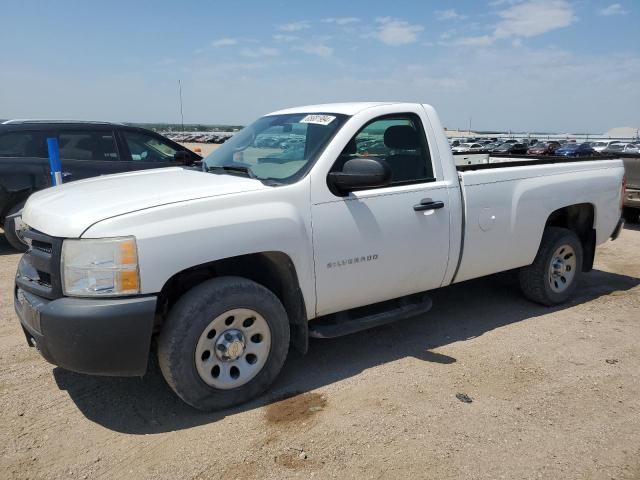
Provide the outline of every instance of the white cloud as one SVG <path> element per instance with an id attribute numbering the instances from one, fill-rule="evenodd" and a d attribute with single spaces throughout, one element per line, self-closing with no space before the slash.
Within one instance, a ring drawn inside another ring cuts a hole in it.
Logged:
<path id="1" fill-rule="evenodd" d="M 297 22 L 292 22 L 280 25 L 276 29 L 283 32 L 292 32 L 304 30 L 310 28 L 310 25 L 308 21 L 295 21 Z"/>
<path id="2" fill-rule="evenodd" d="M 598 11 L 598 15 L 604 16 L 623 15 L 629 12 L 623 8 L 621 4 L 618 3 L 614 3 Z"/>
<path id="3" fill-rule="evenodd" d="M 327 46 L 323 44 L 309 44 L 299 47 L 295 48 L 295 50 L 301 51 L 305 53 L 315 55 L 326 58 L 331 56 L 333 53 L 333 48 Z"/>
<path id="4" fill-rule="evenodd" d="M 417 41 L 419 33 L 425 29 L 419 25 L 413 25 L 403 20 L 396 19 L 389 17 L 383 17 L 375 20 L 379 25 L 379 26 L 376 36 L 380 41 L 388 45 L 395 46 L 414 43 Z"/>
<path id="5" fill-rule="evenodd" d="M 472 46 L 476 47 L 492 45 L 496 39 L 492 36 L 488 35 L 481 35 L 483 36 L 462 37 L 454 41 L 453 44 L 459 46 Z"/>
<path id="6" fill-rule="evenodd" d="M 156 64 L 158 66 L 167 66 L 172 65 L 176 63 L 176 59 L 169 57 L 163 57 L 163 58 L 157 61 Z"/>
<path id="7" fill-rule="evenodd" d="M 322 22 L 335 24 L 341 26 L 357 23 L 361 21 L 359 18 L 355 17 L 340 17 L 336 18 L 328 18 L 322 19 Z"/>
<path id="8" fill-rule="evenodd" d="M 523 0 L 493 0 L 489 2 L 489 6 L 496 7 L 496 6 L 509 5 L 513 5 L 519 3 Z"/>
<path id="9" fill-rule="evenodd" d="M 506 38 L 514 36 L 527 37 L 531 37 L 543 34 L 553 30 L 569 26 L 576 20 L 572 6 L 566 0 L 534 0 L 528 2 L 513 6 L 499 13 L 502 20 L 496 28 L 494 35 L 498 38 Z"/>
<path id="10" fill-rule="evenodd" d="M 461 14 L 457 13 L 455 9 L 448 9 L 444 10 L 440 10 L 435 12 L 436 19 L 441 21 L 446 20 L 452 20 L 456 19 L 460 20 L 466 18 L 466 16 Z"/>
<path id="11" fill-rule="evenodd" d="M 290 42 L 297 40 L 300 37 L 294 36 L 296 35 L 282 34 L 274 34 L 273 37 L 274 41 L 283 43 Z"/>
<path id="12" fill-rule="evenodd" d="M 262 47 L 254 49 L 249 48 L 245 48 L 240 51 L 240 54 L 245 57 L 251 58 L 268 57 L 278 56 L 281 53 L 278 49 L 270 47 Z"/>
<path id="13" fill-rule="evenodd" d="M 236 45 L 238 42 L 238 40 L 234 38 L 221 38 L 212 42 L 211 45 L 214 47 L 219 47 Z"/>
<path id="14" fill-rule="evenodd" d="M 526 38 L 538 36 L 554 30 L 569 26 L 577 20 L 572 6 L 565 0 L 531 0 L 526 2 L 513 5 L 497 13 L 501 19 L 495 26 L 492 34 L 473 37 L 463 37 L 454 42 L 455 45 L 478 46 L 489 45 L 500 39 Z"/>

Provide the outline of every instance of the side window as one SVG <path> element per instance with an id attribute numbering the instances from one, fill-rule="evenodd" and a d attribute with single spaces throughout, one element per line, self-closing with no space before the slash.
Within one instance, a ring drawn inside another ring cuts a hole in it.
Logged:
<path id="1" fill-rule="evenodd" d="M 64 160 L 81 160 L 104 161 L 117 161 L 119 158 L 114 138 L 112 132 L 88 131 L 62 131 L 59 135 L 60 158 Z"/>
<path id="2" fill-rule="evenodd" d="M 123 131 L 123 135 L 131 154 L 131 159 L 134 161 L 159 162 L 168 162 L 174 160 L 174 156 L 177 150 L 167 143 L 156 137 L 139 132 Z"/>
<path id="3" fill-rule="evenodd" d="M 375 157 L 386 161 L 392 169 L 392 184 L 401 184 L 420 183 L 435 180 L 429 151 L 419 119 L 411 114 L 389 117 L 385 117 L 374 120 L 357 133 L 347 145 L 331 170 L 340 170 L 348 159 L 358 157 Z"/>
<path id="4" fill-rule="evenodd" d="M 47 150 L 44 137 L 38 132 L 19 131 L 21 132 L 10 132 L 0 135 L 0 157 L 42 158 L 48 158 Z"/>

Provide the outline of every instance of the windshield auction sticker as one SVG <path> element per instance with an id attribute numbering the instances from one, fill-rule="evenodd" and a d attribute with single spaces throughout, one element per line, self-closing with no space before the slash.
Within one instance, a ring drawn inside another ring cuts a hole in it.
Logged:
<path id="1" fill-rule="evenodd" d="M 299 123 L 306 123 L 324 125 L 329 125 L 337 117 L 328 115 L 311 114 L 304 117 Z"/>

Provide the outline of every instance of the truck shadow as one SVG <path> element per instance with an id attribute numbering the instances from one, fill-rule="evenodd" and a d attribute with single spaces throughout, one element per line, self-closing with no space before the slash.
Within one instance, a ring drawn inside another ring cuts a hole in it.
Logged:
<path id="1" fill-rule="evenodd" d="M 163 380 L 156 363 L 152 363 L 147 374 L 142 378 L 115 378 L 86 376 L 55 368 L 53 373 L 59 388 L 67 391 L 71 399 L 88 419 L 114 431 L 133 434 L 145 434 L 172 431 L 214 422 L 237 413 L 261 407 L 295 395 L 313 390 L 356 375 L 369 368 L 409 356 L 428 362 L 443 364 L 455 363 L 456 359 L 431 350 L 455 342 L 467 341 L 497 328 L 582 304 L 617 291 L 627 291 L 640 284 L 640 279 L 618 274 L 595 270 L 585 276 L 579 292 L 571 302 L 563 306 L 548 308 L 528 302 L 521 296 L 514 272 L 507 272 L 447 287 L 433 292 L 434 307 L 429 313 L 409 320 L 340 338 L 312 341 L 307 356 L 291 355 L 280 376 L 271 390 L 257 400 L 236 408 L 214 413 L 199 412 L 183 403 L 173 394 Z"/>

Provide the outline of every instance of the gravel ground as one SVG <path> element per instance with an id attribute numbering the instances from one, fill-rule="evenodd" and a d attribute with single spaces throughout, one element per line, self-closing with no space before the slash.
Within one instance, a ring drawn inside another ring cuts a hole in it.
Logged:
<path id="1" fill-rule="evenodd" d="M 202 156 L 205 157 L 212 152 L 219 148 L 221 144 L 194 143 L 184 142 L 180 142 L 183 146 L 197 152 Z"/>
<path id="2" fill-rule="evenodd" d="M 0 236 L 0 447 L 0 478 L 143 478 L 176 479 L 247 478 L 338 478 L 529 479 L 639 479 L 640 471 L 640 229 L 633 227 L 598 250 L 595 270 L 586 276 L 574 302 L 551 310 L 523 300 L 510 273 L 492 276 L 433 292 L 434 308 L 429 314 L 402 323 L 333 340 L 313 341 L 307 357 L 292 356 L 272 391 L 254 403 L 221 413 L 203 414 L 184 405 L 171 394 L 154 364 L 144 379 L 97 378 L 71 373 L 48 364 L 26 343 L 12 307 L 12 281 L 18 259 Z"/>

